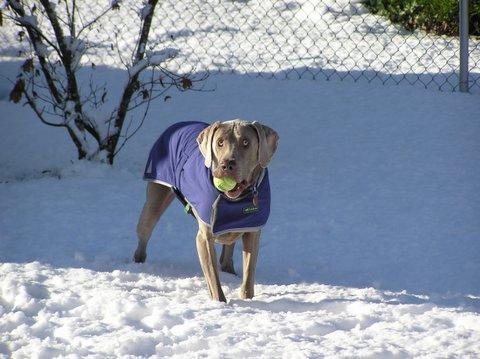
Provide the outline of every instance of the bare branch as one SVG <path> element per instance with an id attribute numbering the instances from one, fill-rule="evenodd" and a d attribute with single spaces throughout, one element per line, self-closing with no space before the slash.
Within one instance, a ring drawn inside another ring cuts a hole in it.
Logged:
<path id="1" fill-rule="evenodd" d="M 82 142 L 78 137 L 76 133 L 70 126 L 66 126 L 68 132 L 77 149 L 78 153 L 78 158 L 81 159 L 85 158 L 87 155 L 87 151 L 83 148 L 82 143 Z"/>
<path id="2" fill-rule="evenodd" d="M 82 12 L 79 11 L 77 6 L 75 2 L 75 6 L 78 19 L 82 27 L 84 27 L 85 22 L 83 16 Z M 79 34 L 77 32 L 77 38 Z"/>
<path id="3" fill-rule="evenodd" d="M 58 43 L 61 55 L 61 59 L 64 65 L 69 64 L 71 60 L 71 53 L 69 47 L 66 42 L 66 39 L 63 33 L 62 27 L 60 26 L 59 19 L 52 5 L 49 0 L 39 0 L 43 7 L 53 29 L 56 39 L 57 43 Z"/>
<path id="4" fill-rule="evenodd" d="M 76 28 L 76 23 L 75 25 L 76 17 L 75 19 L 76 11 L 76 0 L 72 0 L 71 23 L 71 31 L 70 31 L 72 38 L 73 38 L 77 37 L 75 32 Z"/>
<path id="5" fill-rule="evenodd" d="M 59 23 L 58 18 L 52 5 L 49 0 L 39 0 L 43 7 L 48 17 L 54 31 L 56 39 L 62 54 L 61 60 L 67 77 L 67 100 L 74 102 L 76 115 L 75 118 L 75 122 L 78 128 L 82 133 L 85 128 L 100 144 L 101 140 L 100 136 L 88 118 L 86 119 L 82 110 L 82 106 L 76 78 L 72 62 L 73 58 L 70 46 L 71 45 L 66 43 L 66 39 L 63 33 L 63 31 Z"/>
<path id="6" fill-rule="evenodd" d="M 61 56 L 61 53 L 57 45 L 50 40 L 41 30 L 39 27 L 21 18 L 23 17 L 14 17 L 7 15 L 5 16 L 8 18 L 18 25 L 25 28 L 29 28 L 34 31 L 36 35 L 53 48 L 58 55 Z"/>
<path id="7" fill-rule="evenodd" d="M 27 91 L 23 92 L 27 99 L 27 103 L 32 109 L 36 114 L 40 121 L 45 124 L 54 127 L 66 127 L 65 123 L 53 123 L 46 120 L 43 116 L 43 110 L 39 110 L 35 100 Z"/>
<path id="8" fill-rule="evenodd" d="M 75 0 L 73 0 L 73 2 L 72 11 L 70 11 L 68 4 L 68 0 L 64 0 L 67 17 L 67 21 L 66 21 L 65 25 L 68 26 L 70 33 L 70 35 L 73 39 L 75 36 L 75 31 L 74 6 Z"/>
<path id="9" fill-rule="evenodd" d="M 119 35 L 115 34 L 114 44 L 119 58 L 129 74 L 127 82 L 115 108 L 101 120 L 97 120 L 96 110 L 101 108 L 107 101 L 107 83 L 97 84 L 92 74 L 88 82 L 83 84 L 78 77 L 77 67 L 85 49 L 95 45 L 82 42 L 79 35 L 87 36 L 88 32 L 102 26 L 101 19 L 107 15 L 112 7 L 102 9 L 100 14 L 85 14 L 80 13 L 76 0 L 61 0 L 62 5 L 56 9 L 52 0 L 36 0 L 40 6 L 37 12 L 33 7 L 31 16 L 25 16 L 29 2 L 25 0 L 11 0 L 7 1 L 12 19 L 28 33 L 30 50 L 38 60 L 40 67 L 29 58 L 24 65 L 22 76 L 18 81 L 22 86 L 18 93 L 25 94 L 26 102 L 33 110 L 42 123 L 55 127 L 65 127 L 77 148 L 79 158 L 93 159 L 104 151 L 108 153 L 108 162 L 112 164 L 115 157 L 144 124 L 152 102 L 174 88 L 182 91 L 191 90 L 192 83 L 201 80 L 175 74 L 160 66 L 176 54 L 177 50 L 168 48 L 155 52 L 151 46 L 147 47 L 154 12 L 159 0 L 145 0 L 141 15 L 142 20 L 131 57 L 120 52 Z M 142 116 L 126 119 L 129 111 L 134 110 L 144 105 Z M 80 90 L 84 85 L 86 92 L 84 96 Z M 90 146 L 93 138 L 98 145 Z M 156 71 L 157 67 L 161 71 L 161 75 Z M 151 73 L 147 73 L 146 69 L 151 69 Z M 38 76 L 40 70 L 44 76 Z"/>
<path id="10" fill-rule="evenodd" d="M 170 89 L 175 85 L 173 84 L 169 84 L 168 86 L 163 89 L 160 93 L 155 94 L 154 96 L 150 95 L 148 99 L 140 101 L 140 102 L 133 105 L 128 108 L 128 112 L 133 110 L 141 106 L 150 101 L 160 97 L 164 95 Z M 151 93 L 155 92 L 156 91 L 152 90 Z"/>
<path id="11" fill-rule="evenodd" d="M 135 130 L 129 135 L 128 136 L 128 131 L 132 122 L 131 120 L 129 124 L 125 133 L 125 138 L 124 140 L 118 149 L 114 152 L 113 156 L 115 156 L 125 145 L 130 138 L 134 136 L 143 125 L 150 107 L 151 102 L 152 98 L 149 94 L 148 98 L 146 107 L 141 120 L 139 124 Z M 152 71 L 152 76 L 150 81 L 150 85 L 151 84 L 149 93 L 150 93 L 150 95 L 154 85 L 154 71 Z"/>
<path id="12" fill-rule="evenodd" d="M 41 38 L 38 33 L 32 25 L 26 24 L 25 23 L 24 28 L 26 29 L 37 57 L 41 66 L 42 72 L 46 80 L 50 90 L 56 101 L 59 103 L 63 102 L 63 97 L 59 92 L 56 86 L 52 75 L 49 70 L 47 65 L 48 61 L 42 49 L 44 45 Z M 16 2 L 8 2 L 14 12 L 17 16 L 24 17 L 26 12 L 19 2 L 15 1 Z"/>
<path id="13" fill-rule="evenodd" d="M 117 111 L 114 125 L 115 133 L 110 137 L 109 146 L 109 162 L 113 164 L 113 160 L 115 153 L 115 149 L 119 139 L 121 129 L 123 125 L 130 101 L 133 94 L 138 80 L 139 72 L 130 77 L 124 91 Z M 144 58 L 146 46 L 148 39 L 155 8 L 159 0 L 148 0 L 149 11 L 145 14 L 139 39 L 137 45 L 137 49 L 133 64 L 137 64 Z"/>
<path id="14" fill-rule="evenodd" d="M 122 55 L 120 51 L 120 46 L 118 40 L 118 34 L 116 31 L 115 36 L 115 47 L 117 51 L 117 53 L 122 64 L 128 69 L 128 66 Z"/>
<path id="15" fill-rule="evenodd" d="M 86 29 L 90 27 L 97 22 L 109 12 L 112 8 L 110 6 L 102 11 L 102 13 L 89 22 L 83 25 L 81 29 L 79 31 L 77 35 L 77 37 Z"/>

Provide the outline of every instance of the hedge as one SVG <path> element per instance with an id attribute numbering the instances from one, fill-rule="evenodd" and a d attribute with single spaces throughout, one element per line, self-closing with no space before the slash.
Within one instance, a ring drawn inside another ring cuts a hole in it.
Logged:
<path id="1" fill-rule="evenodd" d="M 441 35 L 458 35 L 459 28 L 458 15 L 458 10 L 459 0 L 366 0 L 365 3 L 372 13 L 378 14 L 389 18 L 390 22 L 402 24 L 408 30 L 412 31 L 418 28 Z M 480 0 L 470 0 L 469 5 L 469 30 L 472 35 L 480 36 Z"/>

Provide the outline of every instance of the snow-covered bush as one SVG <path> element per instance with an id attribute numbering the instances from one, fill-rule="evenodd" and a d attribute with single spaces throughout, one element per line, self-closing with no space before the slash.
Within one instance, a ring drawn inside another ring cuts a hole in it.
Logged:
<path id="1" fill-rule="evenodd" d="M 156 49 L 157 44 L 149 44 L 149 35 L 153 17 L 158 0 L 149 0 L 133 12 L 138 16 L 139 31 L 137 37 L 131 39 L 134 44 L 132 53 L 125 51 L 116 44 L 105 44 L 89 40 L 87 34 L 93 31 L 106 31 L 99 25 L 106 14 L 117 11 L 123 4 L 117 0 L 106 2 L 104 7 L 96 13 L 87 6 L 77 6 L 80 1 L 70 0 L 5 0 L 2 6 L 2 13 L 19 27 L 19 37 L 27 40 L 31 49 L 23 54 L 26 58 L 15 80 L 9 99 L 17 104 L 24 99 L 43 123 L 52 126 L 65 128 L 77 149 L 79 159 L 100 160 L 112 164 L 115 156 L 130 137 L 134 135 L 143 123 L 152 100 L 163 97 L 169 89 L 176 88 L 182 91 L 190 89 L 194 82 L 203 79 L 174 73 L 165 67 L 169 60 L 177 55 L 178 50 L 173 48 Z M 110 46 L 121 58 L 127 73 L 125 85 L 121 91 L 118 99 L 110 99 L 108 83 L 100 83 L 94 73 L 94 69 L 100 64 L 87 64 L 92 73 L 88 82 L 81 80 L 79 73 L 85 70 L 84 54 L 96 46 Z M 135 116 L 135 120 L 126 121 L 127 113 L 140 107 L 144 109 L 143 113 Z"/>

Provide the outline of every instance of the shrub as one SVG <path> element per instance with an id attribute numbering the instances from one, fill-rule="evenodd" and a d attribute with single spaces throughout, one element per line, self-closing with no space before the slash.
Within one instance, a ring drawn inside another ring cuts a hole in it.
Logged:
<path id="1" fill-rule="evenodd" d="M 372 13 L 388 17 L 390 21 L 401 24 L 408 30 L 412 31 L 418 28 L 441 35 L 458 35 L 459 28 L 458 13 L 459 0 L 367 0 L 365 3 Z M 469 28 L 470 34 L 480 36 L 480 0 L 470 0 L 469 7 Z"/>

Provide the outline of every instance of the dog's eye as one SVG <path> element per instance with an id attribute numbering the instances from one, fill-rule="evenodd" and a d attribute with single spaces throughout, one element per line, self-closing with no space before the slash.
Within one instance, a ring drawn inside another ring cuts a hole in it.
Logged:
<path id="1" fill-rule="evenodd" d="M 223 139 L 219 139 L 217 142 L 218 147 L 222 147 L 224 142 Z"/>
<path id="2" fill-rule="evenodd" d="M 247 147 L 249 144 L 249 143 L 248 139 L 244 139 L 243 142 L 243 146 Z"/>

